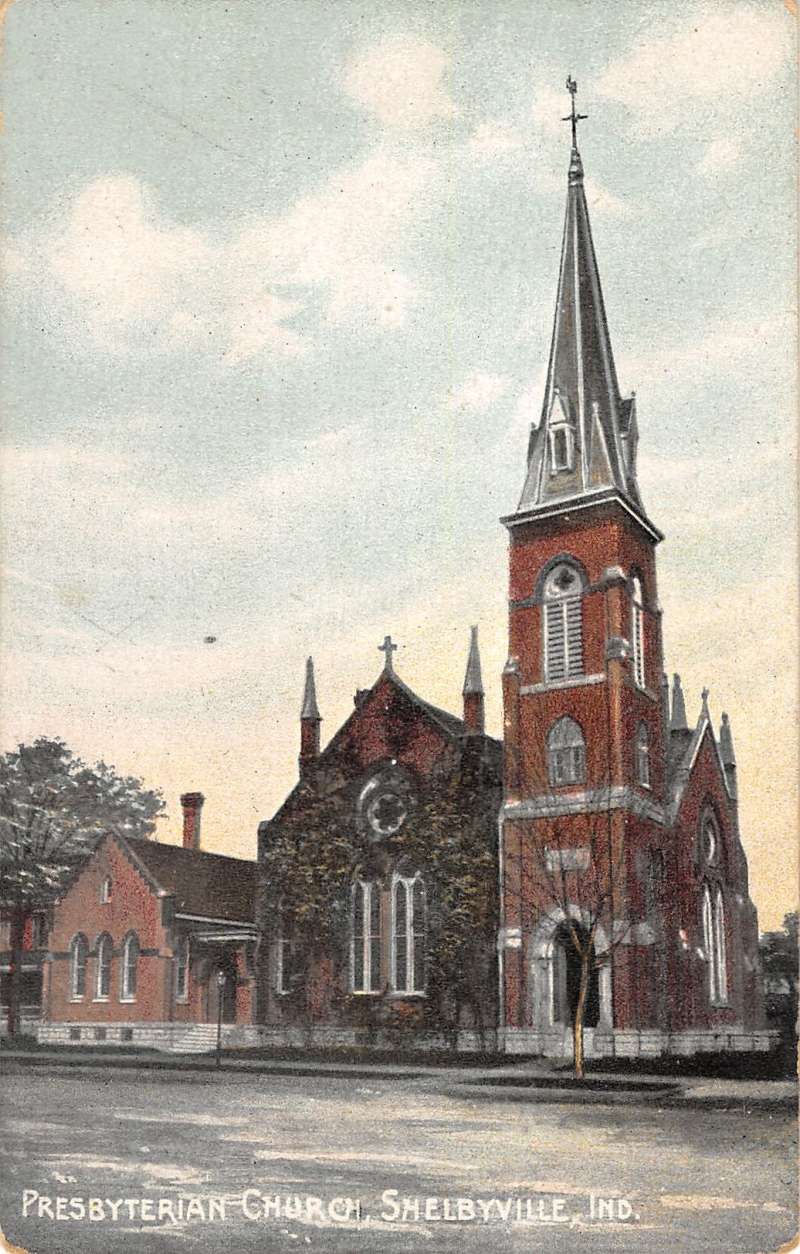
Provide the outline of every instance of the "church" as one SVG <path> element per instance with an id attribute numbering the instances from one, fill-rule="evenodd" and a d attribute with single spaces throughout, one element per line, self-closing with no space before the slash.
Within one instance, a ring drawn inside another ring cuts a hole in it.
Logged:
<path id="1" fill-rule="evenodd" d="M 758 953 L 758 925 L 739 828 L 735 753 L 727 715 L 715 731 L 704 692 L 699 720 L 690 728 L 678 675 L 669 687 L 664 668 L 655 550 L 663 537 L 643 505 L 637 478 L 638 427 L 635 396 L 620 393 L 588 215 L 572 79 L 572 141 L 555 315 L 541 418 L 531 429 L 522 493 L 516 509 L 501 520 L 509 534 L 508 657 L 503 673 L 504 741 L 486 735 L 477 629 L 471 633 L 460 716 L 432 707 L 395 673 L 392 639 L 384 640 L 385 665 L 373 687 L 356 693 L 353 712 L 323 749 L 313 667 L 309 658 L 301 715 L 300 778 L 279 811 L 260 826 L 258 1033 L 265 1042 L 476 1048 L 569 1057 L 576 1009 L 583 1016 L 586 1054 L 628 1056 L 766 1049 Z"/>

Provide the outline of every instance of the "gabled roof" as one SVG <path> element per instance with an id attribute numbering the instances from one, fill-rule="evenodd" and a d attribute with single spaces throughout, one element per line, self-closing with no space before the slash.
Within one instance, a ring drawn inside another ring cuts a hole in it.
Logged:
<path id="1" fill-rule="evenodd" d="M 364 711 L 383 683 L 389 683 L 402 695 L 421 716 L 432 724 L 445 740 L 454 745 L 471 741 L 471 752 L 484 752 L 499 770 L 502 762 L 502 742 L 483 733 L 469 735 L 462 719 L 427 702 L 412 690 L 397 674 L 392 665 L 387 664 L 371 688 L 359 693 L 356 706 L 320 753 L 318 762 L 333 757 L 352 726 L 364 716 Z M 302 784 L 300 779 L 292 789 L 269 821 L 274 822 L 290 805 Z"/>
<path id="2" fill-rule="evenodd" d="M 730 786 L 705 702 L 694 731 L 685 728 L 671 730 L 668 744 L 667 783 L 668 806 L 671 823 L 676 820 L 687 787 L 704 739 L 707 733 L 719 768 L 721 781 L 726 794 L 730 796 Z"/>
<path id="3" fill-rule="evenodd" d="M 206 919 L 246 923 L 254 921 L 258 866 L 257 862 L 225 856 L 142 838 L 116 838 L 118 842 L 133 855 L 132 861 L 150 882 L 158 896 L 174 896 L 176 912 Z"/>

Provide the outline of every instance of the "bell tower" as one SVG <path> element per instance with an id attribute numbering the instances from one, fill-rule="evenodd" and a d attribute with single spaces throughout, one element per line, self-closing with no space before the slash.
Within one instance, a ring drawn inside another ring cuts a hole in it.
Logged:
<path id="1" fill-rule="evenodd" d="M 653 1015 L 635 971 L 648 959 L 636 951 L 647 942 L 641 863 L 663 839 L 666 757 L 661 618 L 657 595 L 655 549 L 662 536 L 647 515 L 639 491 L 636 466 L 638 435 L 635 397 L 620 394 L 591 230 L 577 137 L 576 84 L 569 78 L 572 136 L 565 217 L 548 372 L 540 419 L 531 429 L 523 490 L 517 508 L 501 520 L 509 532 L 509 649 L 504 675 L 505 777 L 501 827 L 502 873 L 501 984 L 507 1049 L 555 1052 L 566 1018 L 553 957 L 559 930 L 595 925 L 595 948 L 599 958 L 597 1040 Z"/>

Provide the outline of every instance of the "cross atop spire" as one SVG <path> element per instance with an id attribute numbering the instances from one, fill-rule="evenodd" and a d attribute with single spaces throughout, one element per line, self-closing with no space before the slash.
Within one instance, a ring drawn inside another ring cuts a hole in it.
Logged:
<path id="1" fill-rule="evenodd" d="M 378 650 L 384 653 L 385 657 L 384 670 L 390 672 L 394 672 L 393 659 L 393 653 L 397 650 L 398 646 L 393 642 L 390 635 L 386 635 L 382 644 L 378 646 Z"/>
<path id="2" fill-rule="evenodd" d="M 572 134 L 572 148 L 577 150 L 577 123 L 581 120 L 586 120 L 588 116 L 576 112 L 576 103 L 577 83 L 569 74 L 566 81 L 566 87 L 571 96 L 571 113 L 562 119 L 564 121 L 570 121 Z"/>

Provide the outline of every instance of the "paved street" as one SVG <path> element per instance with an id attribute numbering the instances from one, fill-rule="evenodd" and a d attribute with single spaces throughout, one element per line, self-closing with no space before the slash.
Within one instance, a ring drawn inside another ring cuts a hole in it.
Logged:
<path id="1" fill-rule="evenodd" d="M 54 1067 L 24 1068 L 11 1065 L 3 1079 L 3 1133 L 0 1196 L 5 1237 L 35 1254 L 142 1254 L 314 1250 L 351 1254 L 410 1251 L 529 1251 L 748 1254 L 775 1250 L 794 1230 L 794 1122 L 790 1111 L 664 1109 L 651 1099 L 634 1105 L 533 1104 L 488 1090 L 463 1092 L 446 1073 L 411 1079 L 270 1075 Z"/>

